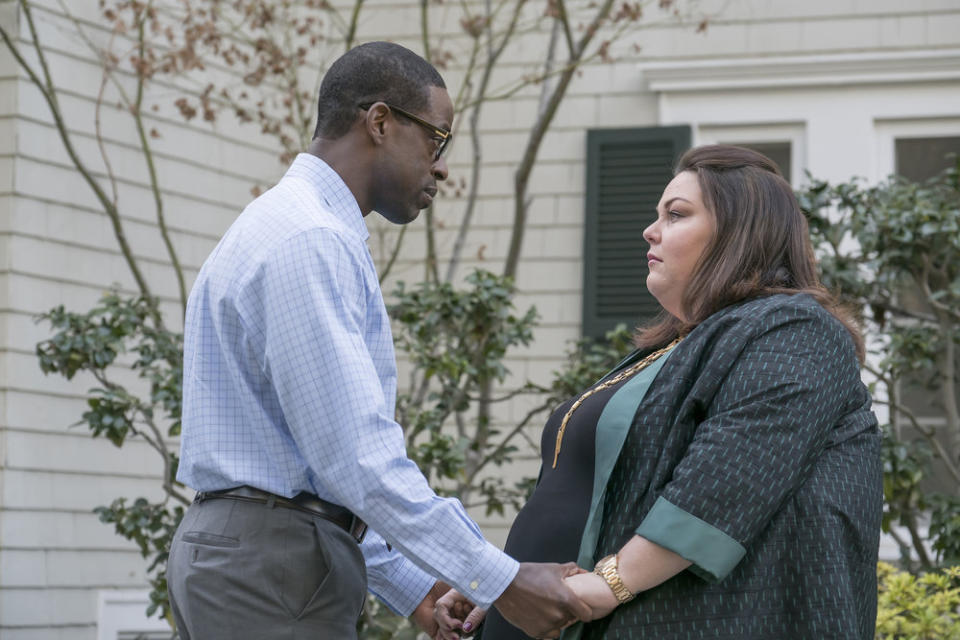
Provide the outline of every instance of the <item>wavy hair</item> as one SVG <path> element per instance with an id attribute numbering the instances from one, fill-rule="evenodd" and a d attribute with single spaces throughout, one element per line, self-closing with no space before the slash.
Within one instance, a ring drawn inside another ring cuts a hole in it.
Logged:
<path id="1" fill-rule="evenodd" d="M 807 223 L 792 189 L 775 164 L 767 157 L 753 150 L 729 145 L 708 145 L 694 148 L 685 153 L 675 169 L 675 175 L 688 171 L 696 174 L 705 205 L 715 219 L 716 230 L 695 268 L 681 301 L 688 323 L 664 312 L 649 325 L 638 329 L 634 342 L 642 349 L 661 345 L 687 332 L 714 313 L 728 306 L 748 299 L 781 293 L 790 294 L 807 293 L 840 321 L 851 334 L 859 360 L 863 361 L 865 349 L 862 335 L 853 315 L 820 283 Z"/>

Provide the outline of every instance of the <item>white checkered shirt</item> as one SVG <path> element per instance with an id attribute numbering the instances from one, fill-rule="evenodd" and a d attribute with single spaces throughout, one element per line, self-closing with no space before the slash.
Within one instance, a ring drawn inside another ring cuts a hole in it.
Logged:
<path id="1" fill-rule="evenodd" d="M 300 153 L 279 184 L 255 200 L 238 217 L 202 267 L 190 295 L 186 317 L 183 389 L 183 429 L 178 480 L 197 490 L 208 491 L 250 485 L 288 498 L 304 490 L 346 507 L 365 520 L 372 530 L 363 544 L 370 590 L 396 611 L 408 616 L 439 575 L 480 606 L 489 607 L 518 572 L 518 563 L 487 542 L 458 500 L 437 497 L 416 465 L 407 458 L 402 430 L 394 420 L 397 373 L 390 327 L 375 268 L 365 241 L 369 236 L 356 200 L 340 177 L 318 157 Z"/>

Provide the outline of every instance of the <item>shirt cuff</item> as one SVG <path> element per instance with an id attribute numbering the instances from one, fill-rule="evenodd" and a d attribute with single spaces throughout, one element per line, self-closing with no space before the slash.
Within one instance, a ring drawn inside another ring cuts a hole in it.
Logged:
<path id="1" fill-rule="evenodd" d="M 511 583 L 519 570 L 519 563 L 489 542 L 486 541 L 477 561 L 465 577 L 463 583 L 454 585 L 460 593 L 477 606 L 488 610 Z"/>
<path id="2" fill-rule="evenodd" d="M 675 553 L 693 563 L 688 569 L 708 582 L 720 581 L 736 566 L 746 553 L 745 548 L 724 532 L 674 505 L 664 498 L 660 496 L 635 533 Z"/>
<path id="3" fill-rule="evenodd" d="M 375 531 L 369 529 L 361 548 L 366 561 L 368 590 L 396 614 L 406 617 L 410 616 L 436 582 L 437 579 L 424 571 L 395 550 L 388 550 L 386 543 Z"/>

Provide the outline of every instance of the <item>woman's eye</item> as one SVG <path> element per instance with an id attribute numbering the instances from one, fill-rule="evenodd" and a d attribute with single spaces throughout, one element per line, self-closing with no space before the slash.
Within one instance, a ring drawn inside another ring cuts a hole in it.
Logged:
<path id="1" fill-rule="evenodd" d="M 667 214 L 670 219 L 675 219 L 683 217 L 681 213 L 677 211 L 673 210 L 671 210 L 667 212 Z"/>

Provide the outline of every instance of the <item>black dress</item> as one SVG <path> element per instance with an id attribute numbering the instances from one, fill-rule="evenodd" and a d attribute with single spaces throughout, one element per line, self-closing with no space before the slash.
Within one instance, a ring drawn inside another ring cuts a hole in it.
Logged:
<path id="1" fill-rule="evenodd" d="M 607 402 L 620 387 L 627 382 L 628 378 L 587 398 L 571 416 L 564 433 L 557 469 L 552 468 L 557 434 L 562 419 L 579 395 L 566 401 L 552 413 L 545 426 L 541 441 L 542 467 L 536 488 L 528 501 L 518 514 L 510 530 L 504 551 L 521 562 L 575 562 L 579 552 L 583 531 L 589 511 L 593 488 L 596 424 Z M 495 608 L 490 608 L 481 630 L 481 640 L 529 640 L 529 636 L 507 622 Z"/>

